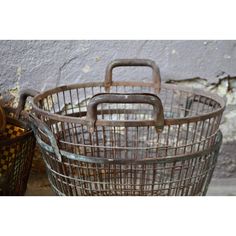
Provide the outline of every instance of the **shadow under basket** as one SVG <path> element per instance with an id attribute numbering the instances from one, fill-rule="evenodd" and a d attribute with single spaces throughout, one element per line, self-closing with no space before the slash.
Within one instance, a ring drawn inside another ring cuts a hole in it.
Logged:
<path id="1" fill-rule="evenodd" d="M 0 135 L 0 195 L 6 196 L 7 195 L 15 196 L 18 195 L 24 195 L 27 187 L 27 184 L 30 172 L 35 145 L 35 139 L 32 131 L 22 122 L 18 120 L 8 117 L 6 121 L 6 126 L 4 131 Z"/>

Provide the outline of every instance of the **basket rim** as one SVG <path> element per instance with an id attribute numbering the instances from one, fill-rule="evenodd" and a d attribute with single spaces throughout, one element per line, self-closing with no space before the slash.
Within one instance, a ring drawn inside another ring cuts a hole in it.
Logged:
<path id="1" fill-rule="evenodd" d="M 215 135 L 215 140 L 213 144 L 207 148 L 203 150 L 183 155 L 183 154 L 179 155 L 169 156 L 154 158 L 148 158 L 140 160 L 128 159 L 127 160 L 123 159 L 111 159 L 102 157 L 88 156 L 72 153 L 64 150 L 60 150 L 60 154 L 64 157 L 65 157 L 71 160 L 81 161 L 89 163 L 100 164 L 142 164 L 163 163 L 167 163 L 179 161 L 183 161 L 191 159 L 197 157 L 205 155 L 207 155 L 212 152 L 218 151 L 220 148 L 222 142 L 223 136 L 222 131 L 218 130 Z M 43 141 L 41 139 L 38 135 L 36 135 L 36 139 L 38 143 L 43 150 L 44 151 L 52 153 L 56 154 L 55 153 L 52 147 Z"/>
<path id="2" fill-rule="evenodd" d="M 0 139 L 0 145 L 2 145 L 3 146 L 12 144 L 21 140 L 29 137 L 34 135 L 32 130 L 28 127 L 27 126 L 24 122 L 14 118 L 7 116 L 6 119 L 6 124 L 10 124 L 18 127 L 24 129 L 24 132 L 20 135 L 14 138 L 8 138 Z"/>
<path id="3" fill-rule="evenodd" d="M 197 96 L 202 96 L 212 100 L 215 100 L 221 107 L 211 112 L 207 112 L 202 114 L 192 116 L 177 118 L 168 118 L 164 117 L 164 125 L 176 125 L 188 123 L 192 122 L 196 122 L 214 117 L 222 114 L 226 106 L 226 102 L 224 98 L 215 93 L 207 92 L 203 90 L 193 88 L 189 88 L 171 84 L 162 84 L 162 88 L 172 90 L 178 90 L 182 92 L 191 93 Z M 91 87 L 104 86 L 105 82 L 87 82 L 85 83 L 79 83 L 64 85 L 50 89 L 40 93 L 33 98 L 32 106 L 33 110 L 38 115 L 43 115 L 54 120 L 59 121 L 85 125 L 89 125 L 89 121 L 83 117 L 75 117 L 52 113 L 44 110 L 38 107 L 37 103 L 41 100 L 52 94 L 69 90 L 81 88 L 87 88 Z M 134 86 L 138 86 L 153 87 L 153 83 L 139 82 L 121 81 L 123 82 L 114 82 L 113 85 L 123 86 L 125 85 Z M 140 126 L 140 121 L 115 121 L 115 125 L 120 126 Z M 96 125 L 107 126 L 114 126 L 114 121 L 106 120 L 97 120 Z M 150 120 L 145 120 L 144 126 L 155 126 L 154 122 Z"/>

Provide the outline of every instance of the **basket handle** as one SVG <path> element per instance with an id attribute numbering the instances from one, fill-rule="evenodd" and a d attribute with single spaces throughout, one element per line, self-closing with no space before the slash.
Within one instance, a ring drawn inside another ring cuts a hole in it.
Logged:
<path id="1" fill-rule="evenodd" d="M 117 67 L 135 66 L 136 67 L 143 66 L 152 68 L 153 78 L 153 84 L 155 91 L 155 92 L 159 93 L 161 88 L 161 79 L 160 72 L 159 68 L 153 60 L 145 59 L 118 59 L 109 63 L 106 69 L 105 82 L 104 84 L 105 90 L 108 93 L 110 90 L 111 85 L 112 87 L 112 70 Z"/>
<path id="2" fill-rule="evenodd" d="M 100 93 L 92 97 L 88 105 L 87 110 L 87 115 L 86 117 L 89 122 L 89 128 L 90 132 L 94 132 L 95 125 L 97 120 L 97 108 L 98 104 L 105 103 L 122 103 L 145 104 L 149 104 L 153 106 L 154 114 L 154 124 L 157 132 L 161 132 L 163 130 L 164 126 L 164 115 L 162 103 L 159 97 L 153 94 L 145 93 L 129 93 L 125 94 L 115 93 Z M 140 120 L 139 123 L 140 124 L 145 121 Z M 115 124 L 115 121 L 113 121 L 113 124 Z M 123 121 L 125 122 L 123 123 L 127 122 L 129 121 Z"/>
<path id="3" fill-rule="evenodd" d="M 32 89 L 24 89 L 26 90 L 22 90 L 20 94 L 20 97 L 18 105 L 16 109 L 15 115 L 17 120 L 18 119 L 19 119 L 21 113 L 25 106 L 27 98 L 30 97 L 34 97 L 40 93 L 36 90 Z"/>
<path id="4" fill-rule="evenodd" d="M 6 124 L 6 117 L 5 112 L 1 106 L 0 107 L 0 132 L 3 132 L 5 130 Z"/>
<path id="5" fill-rule="evenodd" d="M 56 139 L 54 135 L 45 123 L 44 123 L 38 118 L 31 114 L 29 114 L 28 117 L 28 119 L 30 123 L 30 125 L 34 133 L 38 143 L 41 143 L 41 140 L 38 135 L 39 129 L 43 131 L 47 136 L 50 142 L 52 148 L 56 156 L 61 163 L 62 159 L 58 145 Z"/>

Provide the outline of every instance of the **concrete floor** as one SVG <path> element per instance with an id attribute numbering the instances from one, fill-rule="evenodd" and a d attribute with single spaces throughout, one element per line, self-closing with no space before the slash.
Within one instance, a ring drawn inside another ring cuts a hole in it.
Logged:
<path id="1" fill-rule="evenodd" d="M 236 196 L 236 178 L 227 178 L 223 179 L 212 179 L 212 181 L 210 185 L 208 190 L 208 194 L 206 195 L 213 196 Z"/>
<path id="2" fill-rule="evenodd" d="M 31 175 L 28 181 L 27 190 L 25 195 L 28 196 L 53 196 L 55 195 L 51 189 L 50 186 L 49 182 L 47 178 L 46 173 L 44 174 Z"/>
<path id="3" fill-rule="evenodd" d="M 28 185 L 26 193 L 26 196 L 55 196 L 55 195 L 51 189 L 47 178 L 46 174 L 42 174 L 37 173 L 39 174 L 31 174 L 30 179 L 29 177 Z M 222 179 L 212 179 L 211 183 L 209 187 L 207 195 L 210 196 L 236 196 L 236 178 L 226 178 Z"/>

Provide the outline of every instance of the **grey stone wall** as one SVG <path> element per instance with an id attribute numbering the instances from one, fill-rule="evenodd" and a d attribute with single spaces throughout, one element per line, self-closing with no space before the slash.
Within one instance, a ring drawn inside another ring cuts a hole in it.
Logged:
<path id="1" fill-rule="evenodd" d="M 199 87 L 204 89 L 213 91 L 228 98 L 227 107 L 221 127 L 224 134 L 224 143 L 215 175 L 217 177 L 236 177 L 236 159 L 234 153 L 234 146 L 236 142 L 236 99 L 235 95 L 236 83 L 236 41 L 206 41 L 201 41 L 0 41 L 0 93 L 5 100 L 11 100 L 13 103 L 18 96 L 19 90 L 23 88 L 33 88 L 41 91 L 50 88 L 64 84 L 88 81 L 100 81 L 104 79 L 106 65 L 113 59 L 122 58 L 148 58 L 156 61 L 161 70 L 162 80 L 170 83 L 174 83 L 187 86 Z M 119 80 L 129 79 L 132 80 L 148 80 L 151 75 L 150 69 L 119 68 L 114 71 L 114 79 Z"/>

